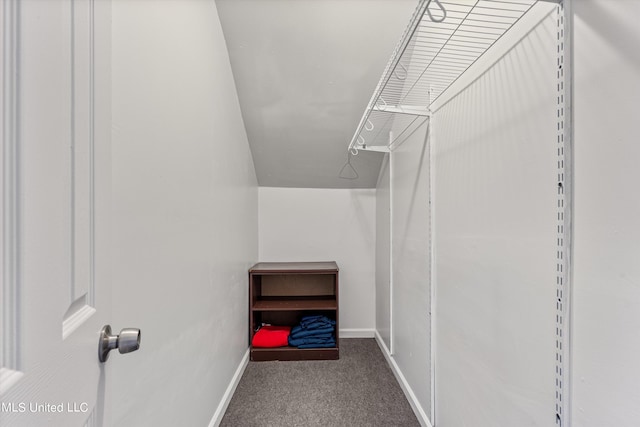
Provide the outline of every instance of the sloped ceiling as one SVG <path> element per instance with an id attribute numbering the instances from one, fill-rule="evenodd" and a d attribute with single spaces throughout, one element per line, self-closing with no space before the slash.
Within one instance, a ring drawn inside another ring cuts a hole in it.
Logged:
<path id="1" fill-rule="evenodd" d="M 417 0 L 216 0 L 230 58 L 243 116 L 260 186 L 312 188 L 375 188 L 382 157 L 381 153 L 361 152 L 350 161 L 358 175 L 358 179 L 342 179 L 338 176 L 347 159 L 347 148 L 364 110 L 390 56 L 417 4 Z M 343 175 L 348 176 L 354 172 L 345 169 Z"/>

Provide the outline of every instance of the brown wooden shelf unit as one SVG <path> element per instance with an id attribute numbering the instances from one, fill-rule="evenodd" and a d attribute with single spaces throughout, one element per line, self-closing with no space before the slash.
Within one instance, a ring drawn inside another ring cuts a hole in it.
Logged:
<path id="1" fill-rule="evenodd" d="M 313 314 L 321 314 L 336 321 L 335 330 L 336 348 L 326 348 L 299 349 L 294 347 L 258 348 L 251 346 L 250 353 L 252 361 L 283 360 L 330 360 L 339 358 L 338 278 L 339 269 L 335 261 L 327 262 L 264 262 L 255 264 L 249 271 L 249 339 L 250 345 L 256 330 L 263 324 L 296 326 L 302 316 Z"/>

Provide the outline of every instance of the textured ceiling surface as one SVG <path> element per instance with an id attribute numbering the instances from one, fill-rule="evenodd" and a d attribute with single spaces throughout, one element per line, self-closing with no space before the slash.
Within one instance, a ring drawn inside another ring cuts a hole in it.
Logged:
<path id="1" fill-rule="evenodd" d="M 390 56 L 417 4 L 417 0 L 216 0 L 229 54 L 246 129 L 260 186 L 314 188 L 375 188 L 382 157 L 381 153 L 363 152 L 350 158 L 355 172 L 347 166 L 341 175 L 356 179 L 340 179 L 340 172 L 347 161 L 347 147 Z"/>

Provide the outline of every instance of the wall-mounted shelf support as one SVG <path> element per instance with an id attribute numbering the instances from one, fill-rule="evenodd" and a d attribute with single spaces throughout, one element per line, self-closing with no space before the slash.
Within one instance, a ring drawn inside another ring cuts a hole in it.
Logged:
<path id="1" fill-rule="evenodd" d="M 422 108 L 411 106 L 405 106 L 401 105 L 399 106 L 374 106 L 371 110 L 375 111 L 399 114 L 404 114 L 416 116 L 429 116 L 430 112 L 426 108 Z"/>
<path id="2" fill-rule="evenodd" d="M 358 150 L 372 151 L 379 152 L 387 153 L 391 151 L 389 146 L 368 146 L 364 145 L 362 146 L 358 146 L 357 149 Z"/>

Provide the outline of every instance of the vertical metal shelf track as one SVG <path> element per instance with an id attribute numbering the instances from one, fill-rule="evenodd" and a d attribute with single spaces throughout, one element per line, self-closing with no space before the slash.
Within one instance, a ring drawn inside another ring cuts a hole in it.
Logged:
<path id="1" fill-rule="evenodd" d="M 570 425 L 569 400 L 569 376 L 568 364 L 570 357 L 570 330 L 568 321 L 570 317 L 570 273 L 572 226 L 572 162 L 571 89 L 570 32 L 567 21 L 568 14 L 564 3 L 560 3 L 556 8 L 557 40 L 557 60 L 556 64 L 557 80 L 557 215 L 556 298 L 555 375 L 555 426 L 561 427 Z"/>

